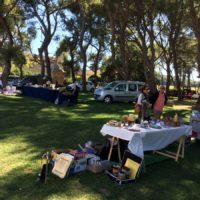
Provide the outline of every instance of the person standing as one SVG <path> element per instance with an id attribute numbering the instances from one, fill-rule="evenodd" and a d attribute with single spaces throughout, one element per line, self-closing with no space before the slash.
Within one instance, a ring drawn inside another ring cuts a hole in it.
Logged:
<path id="1" fill-rule="evenodd" d="M 139 121 L 144 120 L 149 120 L 149 116 L 148 109 L 150 104 L 149 101 L 148 92 L 149 94 L 149 87 L 146 85 L 144 85 L 143 87 L 142 85 L 141 92 L 138 96 L 137 102 L 135 108 L 135 109 L 138 114 L 138 118 L 141 120 Z"/>
<path id="2" fill-rule="evenodd" d="M 3 93 L 3 84 L 1 78 L 0 81 L 0 93 Z"/>
<path id="3" fill-rule="evenodd" d="M 154 116 L 156 119 L 160 119 L 160 115 L 161 116 L 163 111 L 164 105 L 166 105 L 168 99 L 166 94 L 165 92 L 165 88 L 162 84 L 159 88 L 159 91 L 158 91 L 152 95 L 151 94 L 150 101 L 152 104 L 152 105 Z"/>
<path id="4" fill-rule="evenodd" d="M 78 103 L 78 97 L 80 89 L 77 83 L 74 83 L 72 89 L 73 87 L 71 98 L 70 97 L 71 103 L 76 104 Z"/>

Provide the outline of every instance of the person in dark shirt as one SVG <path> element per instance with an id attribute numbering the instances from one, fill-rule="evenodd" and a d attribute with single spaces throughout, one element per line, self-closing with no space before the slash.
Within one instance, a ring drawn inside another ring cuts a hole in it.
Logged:
<path id="1" fill-rule="evenodd" d="M 72 94 L 70 98 L 70 102 L 74 104 L 77 104 L 78 102 L 78 97 L 80 89 L 78 85 L 75 83 L 74 83 L 72 87 L 73 91 L 72 89 Z"/>

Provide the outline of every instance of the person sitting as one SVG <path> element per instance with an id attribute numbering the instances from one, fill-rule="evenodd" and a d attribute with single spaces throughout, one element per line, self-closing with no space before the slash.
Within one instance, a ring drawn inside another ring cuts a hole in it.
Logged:
<path id="1" fill-rule="evenodd" d="M 75 84 L 71 85 L 72 89 L 72 94 L 70 98 L 70 102 L 74 104 L 77 104 L 78 102 L 78 97 L 80 89 L 77 83 L 73 83 Z"/>
<path id="2" fill-rule="evenodd" d="M 65 104 L 63 103 L 70 104 L 68 103 L 72 100 L 71 99 L 72 92 L 70 88 L 66 83 L 66 86 L 65 87 L 61 87 L 59 91 L 58 95 L 55 101 L 55 104 L 60 104 L 58 105 L 63 104 Z"/>
<path id="3" fill-rule="evenodd" d="M 52 81 L 48 80 L 46 82 L 46 87 L 49 88 L 50 88 L 51 84 L 51 82 Z"/>
<path id="4" fill-rule="evenodd" d="M 64 87 L 68 86 L 68 84 L 66 80 L 63 81 L 63 85 Z"/>

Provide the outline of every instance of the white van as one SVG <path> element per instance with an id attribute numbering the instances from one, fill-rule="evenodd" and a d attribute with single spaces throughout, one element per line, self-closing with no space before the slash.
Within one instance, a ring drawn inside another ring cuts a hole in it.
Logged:
<path id="1" fill-rule="evenodd" d="M 137 97 L 140 92 L 140 87 L 146 84 L 144 82 L 134 81 L 113 81 L 115 82 L 108 83 L 106 86 L 97 88 L 94 92 L 94 97 L 96 100 L 103 101 L 106 103 L 110 103 L 114 101 L 126 101 L 128 102 L 135 101 Z"/>

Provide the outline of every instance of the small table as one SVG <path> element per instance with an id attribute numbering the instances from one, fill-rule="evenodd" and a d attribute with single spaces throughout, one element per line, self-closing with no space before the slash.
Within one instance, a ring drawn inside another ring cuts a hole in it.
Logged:
<path id="1" fill-rule="evenodd" d="M 116 127 L 105 124 L 100 131 L 103 136 L 108 135 L 112 136 L 111 147 L 109 153 L 108 159 L 110 159 L 112 152 L 113 146 L 115 141 L 117 141 L 118 149 L 118 153 L 120 152 L 119 139 L 129 141 L 128 146 L 129 150 L 134 154 L 142 158 L 144 157 L 144 151 L 154 151 L 156 152 L 174 159 L 176 161 L 178 161 L 179 157 L 184 157 L 184 151 L 185 137 L 191 135 L 192 131 L 192 126 L 182 125 L 184 126 L 176 127 L 169 127 L 160 129 L 148 128 L 140 128 L 140 131 L 137 132 L 129 130 L 129 128 L 123 127 Z M 158 151 L 163 149 L 170 144 L 176 141 L 179 140 L 179 144 L 178 147 L 177 152 L 174 153 L 170 152 L 163 153 Z M 121 156 L 119 153 L 119 158 L 121 158 Z"/>

